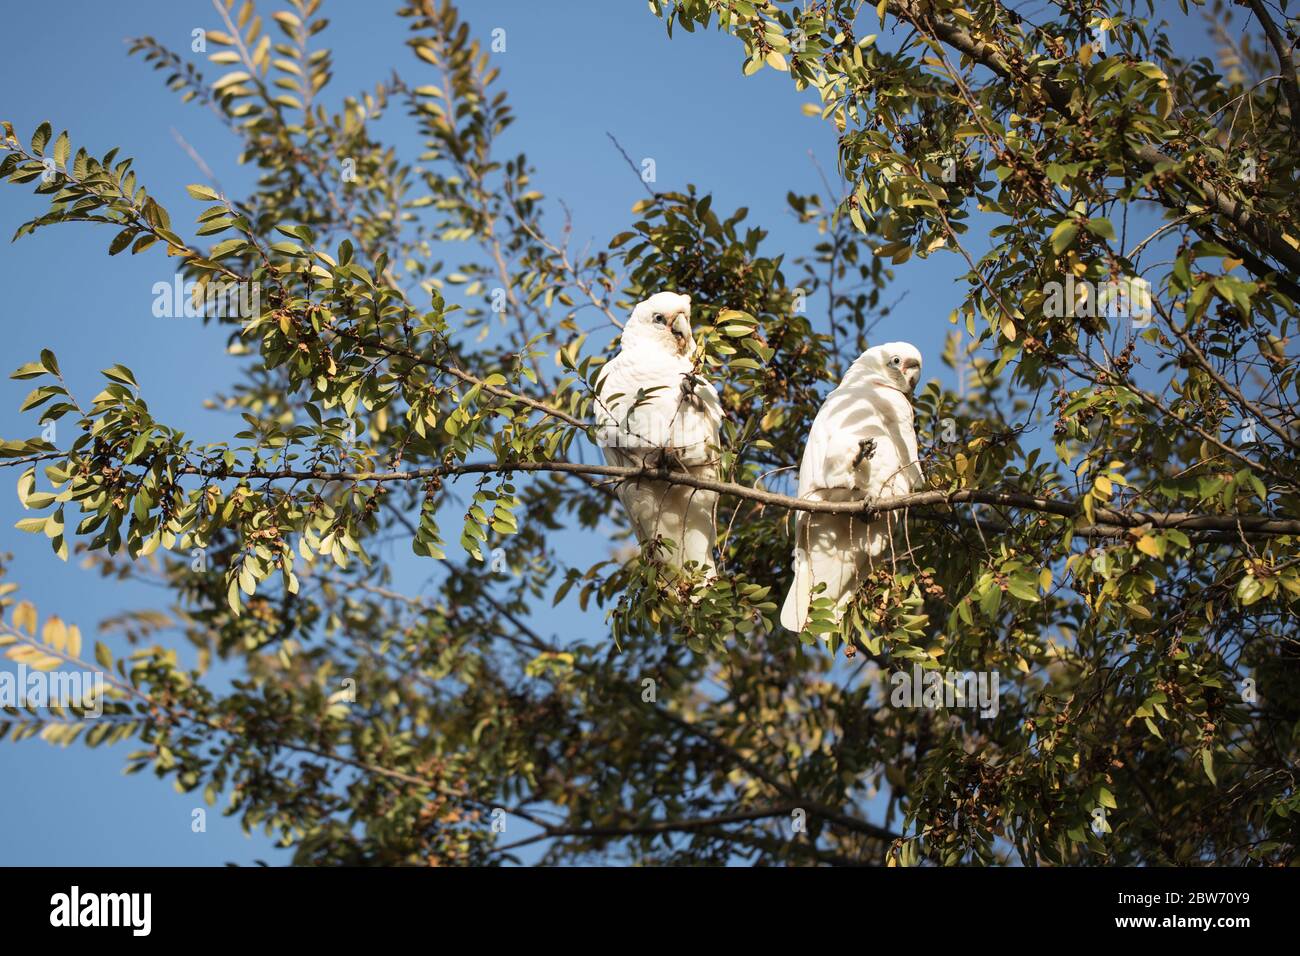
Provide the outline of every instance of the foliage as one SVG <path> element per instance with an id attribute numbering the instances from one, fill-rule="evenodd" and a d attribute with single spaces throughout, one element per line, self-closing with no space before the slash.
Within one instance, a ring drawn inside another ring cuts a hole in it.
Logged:
<path id="1" fill-rule="evenodd" d="M 49 351 L 14 373 L 38 382 L 22 408 L 72 425 L 73 441 L 6 440 L 0 458 L 20 469 L 21 530 L 46 535 L 63 558 L 75 547 L 105 574 L 161 580 L 176 602 L 105 623 L 141 646 L 121 660 L 95 653 L 113 677 L 103 718 L 7 708 L 0 734 L 96 744 L 138 739 L 128 770 L 150 769 L 294 847 L 296 863 L 492 864 L 537 841 L 547 862 L 610 857 L 648 863 L 1291 863 L 1295 858 L 1300 586 L 1295 278 L 1298 268 L 1295 24 L 1255 1 L 1244 33 L 1216 6 L 1220 61 L 1182 59 L 1146 4 L 1062 0 L 1035 24 L 994 0 L 883 0 L 874 11 L 849 1 L 651 0 L 671 33 L 716 26 L 737 37 L 746 74 L 772 67 L 818 98 L 807 112 L 836 127 L 844 196 L 788 195 L 791 212 L 816 233 L 811 256 L 785 262 L 739 209 L 726 215 L 694 187 L 649 195 L 603 251 L 577 256 L 547 228 L 526 155 L 500 156 L 498 141 L 513 119 L 490 56 L 449 1 L 411 0 L 410 67 L 331 111 L 320 101 L 332 74 L 319 0 L 293 0 L 269 18 L 231 2 L 209 58 L 224 72 L 213 82 L 150 37 L 132 46 L 185 98 L 217 110 L 260 175 L 255 193 L 239 201 L 196 184 L 197 224 L 189 241 L 114 149 L 99 159 L 45 123 L 26 141 L 5 123 L 0 174 L 51 201 L 18 235 L 73 220 L 111 224 L 110 254 L 165 251 L 202 293 L 258 285 L 258 308 L 219 316 L 247 365 L 223 403 L 246 421 L 229 442 L 202 446 L 155 417 L 128 368 L 114 364 L 89 402 L 76 399 Z M 891 265 L 944 253 L 963 256 L 970 269 L 943 360 L 963 381 L 957 392 L 932 381 L 916 396 L 928 491 L 871 507 L 901 519 L 899 558 L 870 577 L 841 623 L 823 607 L 799 637 L 774 624 L 788 572 L 792 499 L 773 491 L 795 466 L 821 398 L 889 311 Z M 703 365 L 724 403 L 720 577 L 708 583 L 667 578 L 647 548 L 576 566 L 564 560 L 602 535 L 618 470 L 591 465 L 593 383 L 609 353 L 580 326 L 584 314 L 617 324 L 633 302 L 662 287 L 691 293 Z M 891 675 L 913 667 L 999 675 L 998 713 L 890 706 Z M 36 608 L 2 596 L 8 655 L 52 667 L 81 659 L 63 624 L 38 633 Z M 1148 279 L 1155 313 L 1147 323 L 1050 290 Z M 379 546 L 398 533 L 439 573 L 436 596 L 399 593 Z M 376 120 L 398 104 L 421 130 L 426 152 L 411 162 L 376 137 Z M 547 637 L 531 614 L 558 605 L 582 632 Z M 164 630 L 198 649 L 196 670 L 180 664 Z M 230 689 L 211 679 L 217 660 L 240 669 Z"/>

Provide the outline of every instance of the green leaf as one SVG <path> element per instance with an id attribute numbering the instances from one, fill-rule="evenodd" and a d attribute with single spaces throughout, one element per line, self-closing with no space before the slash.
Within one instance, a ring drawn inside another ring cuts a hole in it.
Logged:
<path id="1" fill-rule="evenodd" d="M 110 256 L 116 255 L 128 246 L 138 233 L 138 230 L 134 227 L 130 227 L 120 232 L 110 243 L 108 251 Z"/>
<path id="2" fill-rule="evenodd" d="M 1089 232 L 1103 239 L 1110 241 L 1116 239 L 1116 233 L 1114 227 L 1108 219 L 1104 218 L 1095 218 L 1087 221 L 1085 227 Z"/>
<path id="3" fill-rule="evenodd" d="M 44 374 L 48 371 L 40 362 L 33 362 L 22 365 L 12 373 L 9 378 L 20 380 L 30 379 Z"/>
<path id="4" fill-rule="evenodd" d="M 65 131 L 60 134 L 55 143 L 53 152 L 53 156 L 57 164 L 66 168 L 66 164 L 71 152 L 68 133 Z"/>
<path id="5" fill-rule="evenodd" d="M 1060 255 L 1072 244 L 1078 232 L 1079 226 L 1072 220 L 1067 219 L 1059 224 L 1053 231 L 1050 238 L 1052 249 L 1055 254 Z"/>
<path id="6" fill-rule="evenodd" d="M 1008 579 L 1008 591 L 1014 596 L 1028 602 L 1038 602 L 1040 598 L 1036 577 L 1030 572 L 1018 572 Z"/>
<path id="7" fill-rule="evenodd" d="M 136 388 L 139 387 L 131 371 L 121 364 L 116 364 L 107 369 L 102 370 L 102 374 L 111 380 Z"/>
<path id="8" fill-rule="evenodd" d="M 31 142 L 31 152 L 38 156 L 44 156 L 44 149 L 52 134 L 52 128 L 49 122 L 42 122 L 37 128 L 33 135 Z"/>
<path id="9" fill-rule="evenodd" d="M 28 503 L 29 498 L 33 491 L 35 486 L 35 467 L 26 470 L 19 478 L 17 486 L 17 493 L 20 503 L 26 508 L 31 506 Z"/>

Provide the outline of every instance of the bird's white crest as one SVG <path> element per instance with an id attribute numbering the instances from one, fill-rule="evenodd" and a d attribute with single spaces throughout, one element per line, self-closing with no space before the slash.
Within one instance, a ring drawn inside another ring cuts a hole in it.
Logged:
<path id="1" fill-rule="evenodd" d="M 619 354 L 604 367 L 597 382 L 599 439 L 608 464 L 627 466 L 664 466 L 700 477 L 716 478 L 721 408 L 715 389 L 697 373 L 693 363 L 696 348 L 690 323 L 690 296 L 661 291 L 635 306 L 622 332 Z M 657 537 L 673 543 L 666 560 L 678 568 L 690 561 L 712 572 L 717 494 L 663 481 L 624 482 L 617 492 L 642 543 Z"/>
<path id="2" fill-rule="evenodd" d="M 911 343 L 895 342 L 870 348 L 851 365 L 840 385 L 830 393 L 813 422 L 799 471 L 799 497 L 817 501 L 857 501 L 909 493 L 922 483 L 910 396 L 920 378 L 921 354 Z M 794 578 L 782 610 L 782 624 L 797 632 L 806 625 L 815 586 L 824 583 L 827 587 L 819 596 L 834 601 L 839 615 L 860 584 L 860 575 L 884 555 L 891 543 L 892 514 L 869 522 L 849 516 L 800 512 L 795 521 Z"/>

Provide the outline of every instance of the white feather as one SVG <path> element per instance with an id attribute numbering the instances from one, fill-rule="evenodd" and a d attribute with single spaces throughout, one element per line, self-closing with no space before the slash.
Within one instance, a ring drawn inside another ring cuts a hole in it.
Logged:
<path id="1" fill-rule="evenodd" d="M 606 365 L 597 384 L 597 418 L 602 446 L 607 463 L 622 466 L 665 465 L 698 477 L 716 478 L 722 409 L 715 388 L 695 374 L 692 358 L 695 348 L 689 325 L 689 297 L 670 293 L 659 293 L 637 306 L 623 331 L 620 353 Z M 714 571 L 717 493 L 661 481 L 636 481 L 622 483 L 617 491 L 640 542 L 659 538 L 673 543 L 664 558 L 678 568 L 691 561 L 710 572 Z M 656 315 L 672 318 L 665 326 L 655 322 Z"/>
<path id="2" fill-rule="evenodd" d="M 850 368 L 841 384 L 829 395 L 814 420 L 800 466 L 798 497 L 813 501 L 858 501 L 906 494 L 922 485 L 910 393 L 920 375 L 920 353 L 908 343 L 892 343 L 869 349 Z M 813 588 L 825 582 L 826 588 L 819 596 L 835 600 L 838 616 L 858 588 L 861 574 L 889 549 L 892 516 L 868 522 L 851 516 L 800 512 L 795 519 L 794 579 L 782 609 L 782 625 L 799 632 L 807 623 Z M 862 441 L 874 440 L 874 452 L 864 456 Z"/>

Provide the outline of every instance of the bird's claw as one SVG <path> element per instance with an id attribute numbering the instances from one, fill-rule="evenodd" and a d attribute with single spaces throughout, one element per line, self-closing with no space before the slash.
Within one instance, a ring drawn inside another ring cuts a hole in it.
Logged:
<path id="1" fill-rule="evenodd" d="M 862 461 L 870 459 L 874 454 L 876 450 L 876 442 L 874 438 L 864 438 L 859 443 L 859 451 L 852 464 L 855 468 L 862 463 Z"/>
<path id="2" fill-rule="evenodd" d="M 658 450 L 653 460 L 655 468 L 666 471 L 685 470 L 677 449 L 663 448 Z"/>

